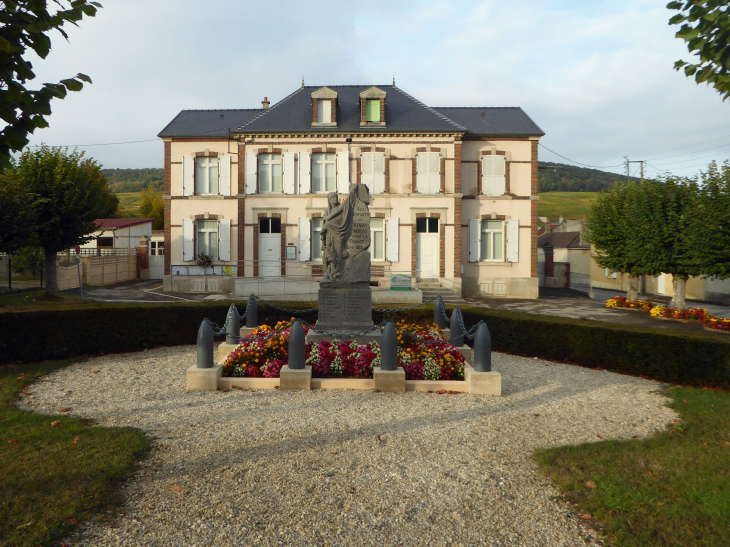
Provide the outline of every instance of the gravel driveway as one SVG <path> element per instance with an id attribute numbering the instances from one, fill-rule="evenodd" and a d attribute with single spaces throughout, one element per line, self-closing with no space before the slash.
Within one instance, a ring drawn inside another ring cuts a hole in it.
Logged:
<path id="1" fill-rule="evenodd" d="M 177 546 L 284 545 L 370 546 L 397 545 L 577 546 L 597 541 L 597 536 L 566 503 L 557 501 L 558 492 L 538 470 L 532 458 L 534 448 L 615 438 L 644 437 L 664 428 L 675 416 L 657 390 L 657 382 L 556 363 L 495 353 L 492 366 L 503 375 L 503 397 L 417 393 L 393 394 L 357 390 L 185 392 L 185 370 L 196 361 L 194 345 L 96 358 L 54 373 L 33 387 L 32 404 L 22 408 L 50 414 L 71 406 L 73 415 L 95 419 L 106 426 L 136 426 L 155 438 L 155 450 L 125 487 L 126 514 L 111 521 L 87 524 L 70 546 Z"/>

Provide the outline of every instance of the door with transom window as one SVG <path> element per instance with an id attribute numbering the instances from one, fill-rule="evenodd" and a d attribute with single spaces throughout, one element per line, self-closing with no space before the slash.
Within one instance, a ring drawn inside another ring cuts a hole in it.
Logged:
<path id="1" fill-rule="evenodd" d="M 281 277 L 281 218 L 259 218 L 259 240 L 258 244 L 259 248 L 259 277 Z"/>
<path id="2" fill-rule="evenodd" d="M 439 250 L 439 218 L 416 218 L 417 235 L 416 240 L 416 267 L 422 279 L 439 279 L 439 274 L 440 257 Z"/>

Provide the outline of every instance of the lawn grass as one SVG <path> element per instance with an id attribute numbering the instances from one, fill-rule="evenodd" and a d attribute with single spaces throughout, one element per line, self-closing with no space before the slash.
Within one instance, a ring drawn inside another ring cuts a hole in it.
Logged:
<path id="1" fill-rule="evenodd" d="M 139 216 L 139 208 L 141 204 L 141 192 L 124 192 L 115 194 L 119 199 L 119 210 L 125 218 Z"/>
<path id="2" fill-rule="evenodd" d="M 102 303 L 97 303 L 91 300 L 87 299 L 82 303 L 80 297 L 69 295 L 61 292 L 57 298 L 50 298 L 45 296 L 45 291 L 41 289 L 37 290 L 23 291 L 10 293 L 0 294 L 0 313 L 5 312 L 27 310 L 58 309 L 65 309 L 81 307 L 97 307 Z"/>
<path id="3" fill-rule="evenodd" d="M 118 485 L 133 469 L 135 461 L 145 456 L 151 446 L 148 437 L 140 431 L 132 428 L 111 428 L 95 426 L 85 421 L 63 415 L 40 415 L 20 410 L 15 404 L 19 392 L 42 376 L 77 361 L 67 360 L 29 365 L 0 367 L 0 512 L 0 547 L 26 547 L 56 545 L 73 531 L 78 522 L 89 518 L 100 509 L 116 506 L 120 500 Z M 56 420 L 61 423 L 55 427 L 50 424 Z M 59 400 L 59 408 L 66 406 Z"/>
<path id="4" fill-rule="evenodd" d="M 730 393 L 688 388 L 672 388 L 667 393 L 672 400 L 669 406 L 679 413 L 681 421 L 645 440 L 610 441 L 538 450 L 537 460 L 543 471 L 553 479 L 569 501 L 577 504 L 579 512 L 593 515 L 591 520 L 600 526 L 615 546 L 700 546 L 727 547 L 730 543 Z M 596 483 L 596 488 L 586 487 L 588 480 Z"/>
<path id="5" fill-rule="evenodd" d="M 598 192 L 545 192 L 539 194 L 538 211 L 538 215 L 547 217 L 556 222 L 561 214 L 564 219 L 573 219 L 582 220 L 584 216 L 590 212 L 590 203 L 597 198 Z"/>

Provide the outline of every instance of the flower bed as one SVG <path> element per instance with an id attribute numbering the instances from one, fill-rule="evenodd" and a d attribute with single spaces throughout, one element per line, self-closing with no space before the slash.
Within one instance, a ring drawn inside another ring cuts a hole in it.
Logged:
<path id="1" fill-rule="evenodd" d="M 401 322 L 395 324 L 398 340 L 398 366 L 404 368 L 407 380 L 463 380 L 465 359 L 453 345 L 446 342 L 440 329 L 435 325 L 423 326 Z M 265 326 L 259 327 L 242 340 L 241 345 L 229 355 L 223 366 L 223 376 L 236 377 L 255 377 L 278 378 L 282 367 L 288 362 L 288 339 L 293 320 L 286 322 L 280 322 L 273 328 Z M 306 343 L 306 364 L 312 366 L 312 376 L 321 378 L 334 377 L 361 378 L 372 378 L 373 367 L 380 365 L 380 345 L 375 342 L 363 345 L 353 341 L 333 340 L 323 341 Z"/>
<path id="2" fill-rule="evenodd" d="M 610 299 L 606 302 L 606 307 L 611 308 L 621 308 L 638 310 L 643 311 L 650 311 L 654 305 L 651 301 L 645 300 L 629 301 L 623 296 L 617 296 Z"/>
<path id="3" fill-rule="evenodd" d="M 714 317 L 708 314 L 707 318 L 703 321 L 702 325 L 705 330 L 716 331 L 714 332 L 730 333 L 730 319 L 723 318 L 719 317 Z"/>

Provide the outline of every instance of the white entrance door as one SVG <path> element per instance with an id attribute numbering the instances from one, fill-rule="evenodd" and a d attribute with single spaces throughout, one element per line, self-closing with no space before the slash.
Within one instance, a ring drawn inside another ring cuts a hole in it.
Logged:
<path id="1" fill-rule="evenodd" d="M 150 241 L 150 246 L 149 250 L 150 254 L 149 259 L 149 279 L 163 279 L 164 271 L 164 241 Z"/>
<path id="2" fill-rule="evenodd" d="M 422 279 L 439 279 L 439 234 L 438 219 L 434 218 L 417 218 L 417 225 L 416 252 L 416 267 L 419 272 Z"/>
<path id="3" fill-rule="evenodd" d="M 657 294 L 661 295 L 665 295 L 666 293 L 666 274 L 663 273 L 658 276 L 657 281 Z"/>
<path id="4" fill-rule="evenodd" d="M 281 224 L 280 219 L 270 218 L 259 219 L 259 277 L 281 277 Z"/>

